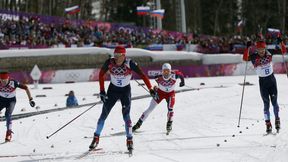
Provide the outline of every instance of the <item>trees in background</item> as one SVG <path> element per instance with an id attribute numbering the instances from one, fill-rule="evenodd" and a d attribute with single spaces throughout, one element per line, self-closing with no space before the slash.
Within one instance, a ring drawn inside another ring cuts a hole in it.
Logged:
<path id="1" fill-rule="evenodd" d="M 282 32 L 286 32 L 287 24 L 286 13 L 287 5 L 286 0 L 228 0 L 185 0 L 187 31 L 197 33 L 213 35 L 225 35 L 242 34 L 246 35 L 254 33 L 261 28 L 266 29 L 270 27 L 281 29 Z M 0 9 L 10 10 L 24 12 L 35 13 L 44 15 L 59 16 L 76 19 L 92 19 L 101 21 L 116 22 L 135 23 L 136 25 L 150 27 L 154 20 L 148 17 L 150 16 L 137 16 L 136 11 L 136 7 L 142 5 L 146 5 L 147 2 L 153 3 L 155 0 L 75 0 L 0 0 Z M 176 30 L 177 22 L 177 9 L 179 0 L 161 0 L 161 4 L 165 11 L 165 16 L 163 20 L 163 29 L 172 30 Z M 81 11 L 74 15 L 69 15 L 65 14 L 64 9 L 75 5 L 79 5 Z M 98 12 L 92 12 L 96 7 Z"/>

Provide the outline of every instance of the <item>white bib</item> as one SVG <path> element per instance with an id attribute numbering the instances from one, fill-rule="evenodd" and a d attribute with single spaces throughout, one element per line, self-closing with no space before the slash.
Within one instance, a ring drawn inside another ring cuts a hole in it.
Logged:
<path id="1" fill-rule="evenodd" d="M 271 75 L 273 72 L 273 66 L 272 62 L 269 63 L 264 65 L 258 66 L 254 69 L 256 69 L 256 74 L 260 77 L 265 77 Z"/>

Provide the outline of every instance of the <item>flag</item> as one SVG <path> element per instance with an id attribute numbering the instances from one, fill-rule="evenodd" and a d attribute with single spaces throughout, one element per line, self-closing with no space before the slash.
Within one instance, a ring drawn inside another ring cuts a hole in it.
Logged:
<path id="1" fill-rule="evenodd" d="M 244 25 L 244 21 L 242 20 L 240 20 L 237 25 L 237 27 L 242 27 Z"/>
<path id="2" fill-rule="evenodd" d="M 268 30 L 267 35 L 271 37 L 272 38 L 276 38 L 281 36 L 281 33 L 279 29 L 272 28 L 268 28 Z"/>
<path id="3" fill-rule="evenodd" d="M 237 32 L 242 32 L 243 28 L 243 27 L 245 24 L 244 20 L 240 20 L 237 24 L 237 29 L 236 27 Z"/>
<path id="4" fill-rule="evenodd" d="M 65 9 L 65 13 L 70 14 L 74 14 L 80 12 L 80 10 L 79 5 L 77 5 L 72 7 L 66 8 Z"/>
<path id="5" fill-rule="evenodd" d="M 138 6 L 137 9 L 137 15 L 145 15 L 149 14 L 150 10 L 150 7 L 148 6 Z"/>
<path id="6" fill-rule="evenodd" d="M 162 19 L 164 16 L 165 10 L 163 9 L 156 9 L 158 10 L 154 10 L 149 14 L 153 17 L 157 17 Z"/>
<path id="7" fill-rule="evenodd" d="M 273 32 L 280 33 L 280 30 L 278 29 L 272 28 L 268 28 L 268 32 Z"/>

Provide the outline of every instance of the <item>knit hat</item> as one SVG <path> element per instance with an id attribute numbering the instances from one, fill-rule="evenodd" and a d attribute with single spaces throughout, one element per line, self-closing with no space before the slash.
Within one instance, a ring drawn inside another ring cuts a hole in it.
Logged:
<path id="1" fill-rule="evenodd" d="M 122 46 L 118 46 L 114 49 L 114 53 L 121 53 L 123 55 L 127 54 L 126 53 L 126 49 Z"/>
<path id="2" fill-rule="evenodd" d="M 7 72 L 0 72 L 0 79 L 8 79 L 9 77 L 9 73 Z"/>
<path id="3" fill-rule="evenodd" d="M 256 43 L 256 47 L 259 48 L 266 48 L 266 43 L 263 41 L 259 41 L 257 42 Z"/>

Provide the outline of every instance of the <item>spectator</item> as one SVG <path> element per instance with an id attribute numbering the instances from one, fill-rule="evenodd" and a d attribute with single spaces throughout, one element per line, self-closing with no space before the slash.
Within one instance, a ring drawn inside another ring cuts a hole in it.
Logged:
<path id="1" fill-rule="evenodd" d="M 66 102 L 66 106 L 69 107 L 73 107 L 78 106 L 78 102 L 76 97 L 75 96 L 74 91 L 71 90 L 68 95 Z"/>

